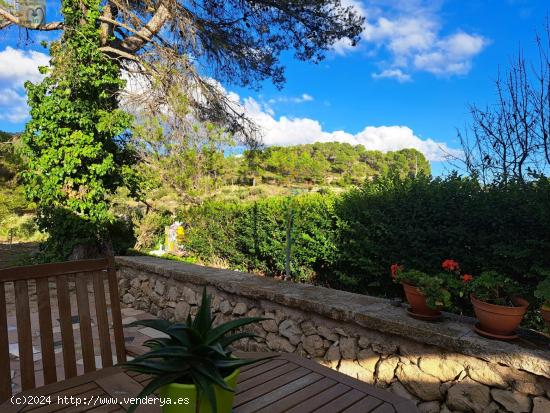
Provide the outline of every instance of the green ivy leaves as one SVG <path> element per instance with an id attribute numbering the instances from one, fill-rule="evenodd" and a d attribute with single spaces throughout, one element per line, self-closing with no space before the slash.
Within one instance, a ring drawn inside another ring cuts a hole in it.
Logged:
<path id="1" fill-rule="evenodd" d="M 65 0 L 63 6 L 66 29 L 60 41 L 52 43 L 50 48 L 51 66 L 40 70 L 47 75 L 42 82 L 36 84 L 26 83 L 32 117 L 22 138 L 24 145 L 23 153 L 28 161 L 28 167 L 23 176 L 28 198 L 37 202 L 39 227 L 50 234 L 45 246 L 50 258 L 65 259 L 77 244 L 99 244 L 107 237 L 107 228 L 114 220 L 107 203 L 107 196 L 121 186 L 129 175 L 132 157 L 122 135 L 130 126 L 132 117 L 118 108 L 117 94 L 125 84 L 120 75 L 120 68 L 99 50 L 100 44 L 98 21 L 100 0 Z"/>

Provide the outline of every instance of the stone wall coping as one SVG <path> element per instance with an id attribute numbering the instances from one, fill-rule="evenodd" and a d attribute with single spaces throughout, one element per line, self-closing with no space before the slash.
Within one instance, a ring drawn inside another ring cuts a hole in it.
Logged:
<path id="1" fill-rule="evenodd" d="M 444 313 L 444 320 L 436 323 L 420 321 L 407 316 L 405 308 L 392 305 L 390 300 L 305 284 L 292 283 L 242 272 L 207 267 L 148 256 L 118 256 L 115 260 L 119 268 L 127 267 L 144 272 L 157 274 L 166 278 L 201 286 L 205 285 L 212 286 L 221 291 L 255 300 L 264 300 L 336 320 L 353 324 L 366 328 L 403 337 L 405 339 L 440 347 L 445 350 L 473 356 L 490 362 L 515 368 L 550 378 L 550 345 L 543 349 L 522 338 L 516 342 L 506 342 L 486 339 L 476 334 L 472 329 L 476 319 Z"/>

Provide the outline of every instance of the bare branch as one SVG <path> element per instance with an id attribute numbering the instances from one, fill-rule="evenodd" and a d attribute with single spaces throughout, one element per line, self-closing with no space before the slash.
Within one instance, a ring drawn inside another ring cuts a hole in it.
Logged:
<path id="1" fill-rule="evenodd" d="M 0 16 L 10 23 L 6 25 L 0 25 L 0 29 L 6 27 L 10 24 L 14 24 L 29 30 L 48 31 L 62 30 L 64 28 L 64 24 L 61 22 L 55 22 L 42 24 L 37 27 L 28 27 L 23 25 L 18 17 L 1 8 L 0 9 Z"/>
<path id="2" fill-rule="evenodd" d="M 148 41 L 143 39 L 150 39 L 160 32 L 160 31 L 166 22 L 171 16 L 170 10 L 165 6 L 165 2 L 161 2 L 153 15 L 147 24 L 139 30 L 137 34 L 126 38 L 121 43 L 122 48 L 129 51 L 135 52 L 142 48 Z"/>
<path id="3" fill-rule="evenodd" d="M 153 41 L 152 40 L 151 38 L 144 36 L 138 30 L 134 29 L 128 25 L 123 23 L 104 16 L 99 17 L 100 21 L 112 24 L 112 25 L 120 27 L 130 32 L 135 34 L 136 36 L 141 37 L 144 41 L 149 42 Z"/>
<path id="4" fill-rule="evenodd" d="M 134 61 L 138 61 L 139 59 L 135 56 L 127 52 L 108 46 L 104 46 L 99 49 L 100 50 L 107 54 L 108 56 L 113 57 L 112 55 L 116 55 L 120 58 L 122 58 Z"/>

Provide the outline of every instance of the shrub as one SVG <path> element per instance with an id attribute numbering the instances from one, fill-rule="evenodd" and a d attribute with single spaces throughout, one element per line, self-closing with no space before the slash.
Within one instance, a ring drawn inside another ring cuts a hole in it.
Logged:
<path id="1" fill-rule="evenodd" d="M 316 273 L 329 266 L 335 252 L 333 239 L 335 230 L 333 211 L 334 196 L 330 195 L 309 194 L 292 197 L 274 197 L 254 202 L 221 202 L 211 201 L 180 212 L 177 217 L 188 226 L 185 245 L 194 255 L 206 262 L 213 259 L 226 260 L 233 268 L 273 275 L 284 274 L 287 219 L 289 208 L 293 209 L 291 260 L 291 273 L 295 279 L 310 281 Z"/>
<path id="2" fill-rule="evenodd" d="M 336 241 L 337 255 L 332 273 L 344 273 L 347 278 L 335 277 L 329 272 L 326 276 L 336 278 L 341 288 L 381 295 L 393 295 L 399 292 L 386 275 L 390 263 L 399 262 L 410 268 L 429 273 L 439 266 L 441 257 L 452 257 L 459 261 L 463 270 L 471 274 L 492 270 L 509 275 L 532 291 L 540 278 L 534 268 L 550 268 L 550 183 L 546 178 L 527 184 L 514 183 L 503 186 L 481 187 L 475 179 L 451 175 L 445 178 L 422 177 L 403 180 L 384 178 L 367 183 L 361 188 L 347 192 L 335 204 L 338 230 Z"/>

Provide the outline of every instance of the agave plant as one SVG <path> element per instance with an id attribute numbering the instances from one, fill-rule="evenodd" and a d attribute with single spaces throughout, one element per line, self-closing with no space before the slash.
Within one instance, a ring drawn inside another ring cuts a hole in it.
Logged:
<path id="1" fill-rule="evenodd" d="M 143 344 L 152 350 L 126 363 L 119 364 L 123 368 L 141 373 L 149 374 L 155 378 L 141 391 L 137 398 L 142 398 L 148 396 L 162 387 L 171 383 L 195 384 L 197 391 L 197 407 L 202 397 L 206 397 L 213 411 L 217 411 L 214 387 L 216 385 L 225 390 L 233 392 L 223 379 L 239 368 L 270 357 L 258 359 L 239 359 L 232 355 L 229 345 L 243 338 L 258 337 L 250 332 L 235 332 L 235 330 L 249 324 L 265 320 L 267 318 L 253 317 L 236 319 L 214 327 L 210 307 L 210 297 L 206 294 L 206 287 L 203 291 L 201 304 L 194 319 L 189 315 L 185 323 L 171 323 L 165 320 L 156 319 L 135 321 L 127 326 L 143 326 L 152 328 L 166 334 L 168 337 L 150 339 Z M 132 413 L 137 405 L 133 405 L 127 412 Z"/>

